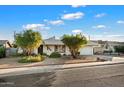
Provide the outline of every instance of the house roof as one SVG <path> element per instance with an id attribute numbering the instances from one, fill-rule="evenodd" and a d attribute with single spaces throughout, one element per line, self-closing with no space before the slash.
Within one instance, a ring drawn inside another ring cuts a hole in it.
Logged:
<path id="1" fill-rule="evenodd" d="M 6 43 L 11 47 L 12 47 L 9 41 L 7 40 L 0 40 L 0 45 L 6 44 Z"/>
<path id="2" fill-rule="evenodd" d="M 0 45 L 2 45 L 6 43 L 7 42 L 9 41 L 7 40 L 0 40 Z"/>
<path id="3" fill-rule="evenodd" d="M 113 46 L 117 46 L 120 45 L 124 46 L 124 42 L 111 41 L 105 41 L 99 40 L 95 42 L 99 42 L 97 43 L 103 45 L 108 44 Z"/>
<path id="4" fill-rule="evenodd" d="M 60 40 L 55 38 L 55 36 L 44 40 L 44 44 L 47 45 L 64 45 L 64 43 Z"/>
<path id="5" fill-rule="evenodd" d="M 86 44 L 89 46 L 98 46 L 99 45 L 98 42 L 90 41 Z"/>
<path id="6" fill-rule="evenodd" d="M 92 40 L 88 41 L 87 47 L 88 46 L 104 46 L 106 44 L 113 45 L 111 46 L 116 46 L 120 45 L 124 46 L 124 42 L 108 41 L 96 40 Z M 60 40 L 55 38 L 55 36 L 44 40 L 44 44 L 47 45 L 64 45 L 64 43 Z"/>
<path id="7" fill-rule="evenodd" d="M 44 40 L 44 44 L 47 45 L 64 45 L 64 43 L 60 40 L 55 38 L 55 36 Z M 87 45 L 90 46 L 98 46 L 98 43 L 97 42 L 89 41 Z"/>

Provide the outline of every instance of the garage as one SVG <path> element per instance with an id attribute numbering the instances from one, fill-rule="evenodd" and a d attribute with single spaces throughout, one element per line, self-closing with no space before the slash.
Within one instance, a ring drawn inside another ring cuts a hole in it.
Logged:
<path id="1" fill-rule="evenodd" d="M 91 46 L 86 46 L 88 47 L 84 47 L 80 49 L 80 55 L 93 55 L 94 54 L 93 51 L 93 47 Z"/>

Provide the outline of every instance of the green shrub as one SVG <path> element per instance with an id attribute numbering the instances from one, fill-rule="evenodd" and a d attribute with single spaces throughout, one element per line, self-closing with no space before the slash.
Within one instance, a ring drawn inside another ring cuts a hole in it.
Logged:
<path id="1" fill-rule="evenodd" d="M 44 60 L 45 58 L 46 57 L 39 55 L 35 55 L 37 56 L 26 56 L 21 58 L 21 60 L 19 60 L 19 63 L 27 63 L 36 62 L 40 62 Z"/>
<path id="2" fill-rule="evenodd" d="M 5 48 L 4 47 L 0 47 L 0 58 L 6 57 L 5 56 Z"/>
<path id="3" fill-rule="evenodd" d="M 124 46 L 116 46 L 114 47 L 115 51 L 115 52 L 120 53 L 124 53 Z"/>
<path id="4" fill-rule="evenodd" d="M 57 52 L 52 52 L 54 53 L 51 53 L 49 57 L 52 58 L 57 58 L 61 57 L 61 54 Z"/>

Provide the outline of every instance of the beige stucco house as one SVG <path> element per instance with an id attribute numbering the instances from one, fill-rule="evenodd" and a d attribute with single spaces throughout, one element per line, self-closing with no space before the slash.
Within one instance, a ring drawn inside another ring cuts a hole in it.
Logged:
<path id="1" fill-rule="evenodd" d="M 69 48 L 66 46 L 64 44 L 61 40 L 54 38 L 56 37 L 52 37 L 44 40 L 42 45 L 38 48 L 39 49 L 34 52 L 37 53 L 35 52 L 41 53 L 45 53 L 49 55 L 53 52 L 58 52 L 62 54 L 63 56 L 63 54 L 70 55 Z M 87 45 L 86 46 L 81 48 L 80 51 L 80 55 L 93 55 L 94 53 L 94 48 L 99 47 L 100 47 L 98 43 L 90 41 L 89 41 Z"/>
<path id="2" fill-rule="evenodd" d="M 89 55 L 100 54 L 104 54 L 105 51 L 112 51 L 114 53 L 115 50 L 114 49 L 115 46 L 124 46 L 124 42 L 120 42 L 108 41 L 96 40 L 98 41 L 89 40 L 91 41 L 88 41 L 87 45 L 84 46 L 86 47 L 82 47 L 79 52 L 80 52 L 80 55 Z M 34 50 L 33 53 L 38 54 L 40 53 L 41 54 L 45 53 L 49 55 L 53 52 L 58 52 L 63 55 L 63 54 L 68 55 L 70 55 L 69 48 L 66 46 L 64 44 L 60 39 L 56 39 L 55 37 L 50 37 L 52 38 L 45 39 L 43 40 L 43 44 L 41 44 L 39 48 Z M 21 48 L 19 51 L 19 53 L 22 53 L 23 52 Z"/>

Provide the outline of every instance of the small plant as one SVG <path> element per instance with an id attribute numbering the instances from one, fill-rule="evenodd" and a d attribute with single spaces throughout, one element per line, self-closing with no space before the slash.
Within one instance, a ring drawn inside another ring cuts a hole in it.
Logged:
<path id="1" fill-rule="evenodd" d="M 5 48 L 4 47 L 0 47 L 0 58 L 6 57 L 5 56 Z"/>
<path id="2" fill-rule="evenodd" d="M 54 53 L 51 53 L 49 57 L 52 58 L 57 58 L 61 57 L 61 54 L 57 52 L 52 52 Z"/>
<path id="3" fill-rule="evenodd" d="M 43 61 L 45 58 L 46 57 L 39 55 L 35 55 L 37 56 L 26 56 L 21 58 L 23 59 L 19 60 L 19 63 L 26 63 L 39 62 Z"/>

